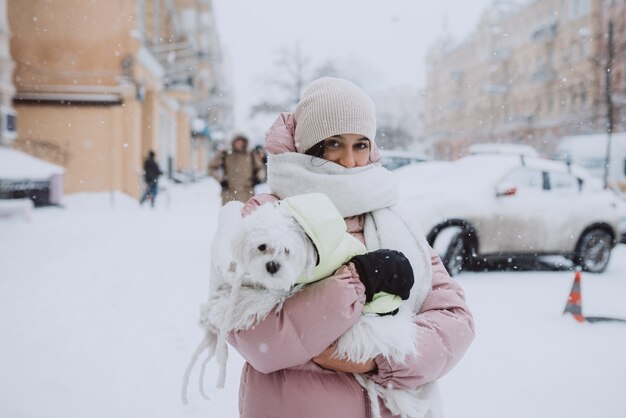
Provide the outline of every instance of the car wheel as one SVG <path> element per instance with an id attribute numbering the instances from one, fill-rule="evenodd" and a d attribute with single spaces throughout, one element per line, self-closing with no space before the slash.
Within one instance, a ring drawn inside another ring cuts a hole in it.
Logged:
<path id="1" fill-rule="evenodd" d="M 466 251 L 466 246 L 463 231 L 460 227 L 451 227 L 443 230 L 437 235 L 433 243 L 433 247 L 440 257 L 446 269 L 451 276 L 456 276 L 463 270 L 465 262 L 464 263 L 464 258 Z"/>
<path id="2" fill-rule="evenodd" d="M 574 258 L 574 263 L 579 266 L 585 271 L 596 273 L 600 273 L 605 270 L 609 262 L 612 245 L 612 236 L 607 232 L 600 229 L 593 229 L 583 234 L 577 246 Z"/>

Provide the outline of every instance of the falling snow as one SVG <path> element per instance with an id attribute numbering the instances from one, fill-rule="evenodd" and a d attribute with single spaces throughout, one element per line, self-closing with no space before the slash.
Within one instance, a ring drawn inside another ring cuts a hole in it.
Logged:
<path id="1" fill-rule="evenodd" d="M 170 187 L 158 196 L 156 209 L 142 208 L 124 195 L 84 194 L 66 196 L 64 208 L 36 209 L 30 224 L 18 218 L 0 219 L 0 330 L 0 357 L 11 361 L 0 362 L 0 417 L 30 416 L 71 417 L 237 417 L 239 375 L 243 361 L 231 348 L 225 390 L 213 387 L 218 372 L 210 366 L 205 379 L 211 400 L 207 402 L 190 389 L 190 406 L 181 406 L 178 396 L 184 369 L 202 333 L 196 324 L 199 306 L 208 293 L 209 250 L 219 203 L 219 185 L 211 179 L 190 185 Z M 574 275 L 567 271 L 511 272 L 464 273 L 458 276 L 476 320 L 477 338 L 462 361 L 442 380 L 441 386 L 447 418 L 523 418 L 538 416 L 578 418 L 593 416 L 616 418 L 626 416 L 622 393 L 626 383 L 626 327 L 617 323 L 580 324 L 562 313 Z M 626 317 L 625 293 L 626 245 L 619 245 L 605 274 L 582 274 L 583 310 L 588 315 Z M 270 349 L 260 344 L 261 351 Z"/>

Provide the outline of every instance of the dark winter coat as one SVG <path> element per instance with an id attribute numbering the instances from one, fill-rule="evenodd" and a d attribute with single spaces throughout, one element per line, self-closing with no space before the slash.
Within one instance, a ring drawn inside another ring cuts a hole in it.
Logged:
<path id="1" fill-rule="evenodd" d="M 144 163 L 144 179 L 147 185 L 155 184 L 158 182 L 158 178 L 163 174 L 155 160 L 152 158 L 147 158 Z"/>

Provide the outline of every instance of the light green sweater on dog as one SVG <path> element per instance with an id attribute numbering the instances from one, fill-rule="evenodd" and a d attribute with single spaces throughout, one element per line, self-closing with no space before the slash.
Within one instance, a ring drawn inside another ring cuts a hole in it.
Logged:
<path id="1" fill-rule="evenodd" d="M 307 284 L 320 280 L 329 276 L 342 265 L 347 263 L 353 256 L 365 254 L 368 250 L 362 242 L 347 232 L 347 225 L 337 209 L 326 195 L 321 193 L 309 193 L 287 198 L 278 203 L 286 207 L 312 241 L 317 251 L 318 257 L 318 263 L 309 275 L 302 276 L 297 280 L 297 284 Z M 364 313 L 371 313 L 382 314 L 394 311 L 401 305 L 402 299 L 398 296 L 384 292 L 380 292 L 373 295 L 373 300 L 367 303 L 364 308 Z"/>

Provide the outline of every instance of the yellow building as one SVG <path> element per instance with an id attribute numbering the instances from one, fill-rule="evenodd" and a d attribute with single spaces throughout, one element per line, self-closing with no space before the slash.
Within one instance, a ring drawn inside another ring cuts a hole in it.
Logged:
<path id="1" fill-rule="evenodd" d="M 603 0 L 535 0 L 528 3 L 496 1 L 484 14 L 475 31 L 463 41 L 443 40 L 432 46 L 427 59 L 428 69 L 424 116 L 425 136 L 431 140 L 439 157 L 456 158 L 465 153 L 469 144 L 484 142 L 512 142 L 532 145 L 545 154 L 550 154 L 559 138 L 565 135 L 597 132 L 603 130 L 603 69 L 602 65 L 604 29 L 602 17 Z"/>
<path id="2" fill-rule="evenodd" d="M 205 0 L 95 0 L 88 2 L 77 0 L 8 0 L 8 19 L 11 32 L 11 54 L 16 64 L 14 79 L 16 90 L 14 106 L 18 114 L 18 136 L 14 146 L 31 154 L 65 167 L 65 189 L 67 193 L 82 191 L 122 191 L 136 198 L 140 192 L 143 159 L 151 148 L 155 151 L 162 170 L 170 174 L 202 168 L 200 159 L 192 153 L 191 123 L 195 118 L 206 117 L 196 110 L 199 99 L 210 96 L 220 83 L 211 56 L 219 53 L 219 44 L 205 45 L 201 41 L 204 37 L 217 35 L 202 33 L 216 29 L 200 25 L 189 28 L 185 21 L 212 19 L 212 4 Z M 214 69 L 213 73 L 200 77 L 206 67 Z"/>

